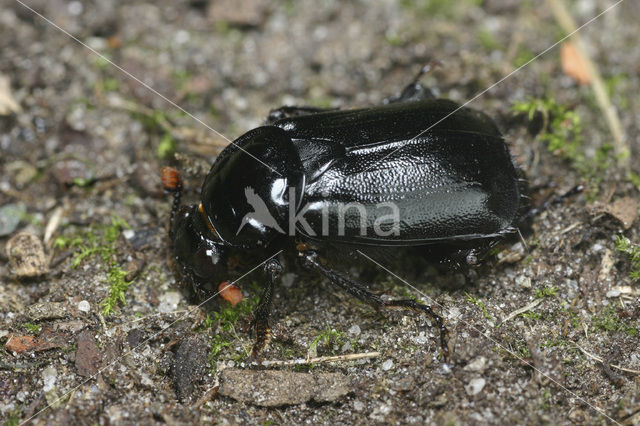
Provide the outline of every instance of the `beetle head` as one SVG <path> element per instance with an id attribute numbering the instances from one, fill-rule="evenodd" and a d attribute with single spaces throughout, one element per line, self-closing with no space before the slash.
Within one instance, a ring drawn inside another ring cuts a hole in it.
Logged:
<path id="1" fill-rule="evenodd" d="M 210 228 L 203 214 L 201 205 L 181 206 L 172 226 L 170 234 L 173 246 L 173 250 L 183 279 L 190 281 L 197 291 L 204 291 L 209 290 L 207 286 L 226 278 L 227 266 L 227 257 L 228 247 Z"/>

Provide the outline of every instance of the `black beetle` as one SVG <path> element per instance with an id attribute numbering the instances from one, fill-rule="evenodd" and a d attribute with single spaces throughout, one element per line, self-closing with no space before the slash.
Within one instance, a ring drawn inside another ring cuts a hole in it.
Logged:
<path id="1" fill-rule="evenodd" d="M 486 247 L 514 229 L 520 206 L 519 178 L 508 149 L 495 123 L 486 115 L 448 100 L 436 99 L 416 79 L 400 94 L 388 99 L 383 106 L 348 110 L 321 110 L 313 108 L 284 107 L 272 112 L 265 125 L 247 132 L 226 148 L 215 161 L 202 186 L 201 203 L 180 207 L 181 180 L 174 168 L 163 173 L 163 186 L 175 194 L 169 233 L 180 274 L 203 297 L 210 295 L 216 284 L 227 279 L 228 264 L 232 253 L 264 253 L 271 256 L 278 249 L 298 253 L 305 266 L 317 271 L 334 284 L 356 297 L 379 308 L 386 307 L 422 311 L 431 316 L 440 330 L 440 340 L 443 356 L 447 357 L 446 329 L 442 319 L 429 306 L 410 300 L 384 300 L 363 286 L 325 266 L 326 255 L 380 247 L 424 249 L 446 247 L 448 253 L 454 248 L 472 264 L 478 247 Z M 275 279 L 283 267 L 274 257 L 264 265 L 268 279 L 255 314 L 256 342 L 251 353 L 256 357 L 268 342 L 270 305 Z"/>

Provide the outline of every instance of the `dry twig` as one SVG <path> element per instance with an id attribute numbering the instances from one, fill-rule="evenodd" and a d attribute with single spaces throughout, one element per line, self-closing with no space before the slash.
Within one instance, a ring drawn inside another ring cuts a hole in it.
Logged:
<path id="1" fill-rule="evenodd" d="M 575 346 L 585 355 L 589 358 L 590 358 L 600 363 L 604 364 L 604 363 L 603 359 L 597 356 L 590 353 L 574 342 Z M 617 365 L 609 364 L 610 367 L 626 372 L 636 374 L 640 374 L 640 370 L 636 370 L 627 368 Z"/>
<path id="2" fill-rule="evenodd" d="M 263 361 L 259 364 L 255 363 L 257 365 L 270 367 L 277 366 L 284 366 L 303 365 L 330 362 L 350 361 L 368 358 L 374 358 L 380 356 L 380 352 L 368 352 L 364 353 L 360 353 L 343 355 L 318 357 L 314 358 L 301 358 L 290 360 L 281 360 L 271 361 L 267 360 Z"/>

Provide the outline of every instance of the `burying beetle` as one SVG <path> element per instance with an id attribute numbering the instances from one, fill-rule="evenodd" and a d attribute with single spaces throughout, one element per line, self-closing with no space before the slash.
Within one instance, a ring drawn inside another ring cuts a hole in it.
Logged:
<path id="1" fill-rule="evenodd" d="M 439 329 L 442 354 L 446 361 L 448 355 L 447 332 L 443 319 L 428 306 L 409 299 L 385 300 L 325 264 L 326 255 L 338 252 L 346 254 L 378 248 L 423 250 L 425 256 L 435 251 L 456 252 L 473 264 L 478 248 L 487 247 L 514 229 L 520 206 L 519 180 L 507 146 L 493 120 L 483 113 L 460 106 L 452 101 L 434 98 L 416 79 L 402 93 L 390 98 L 381 106 L 349 110 L 324 110 L 313 108 L 283 107 L 270 113 L 266 125 L 252 130 L 238 138 L 219 155 L 204 180 L 200 204 L 180 206 L 182 183 L 179 173 L 170 167 L 163 170 L 163 185 L 174 194 L 169 233 L 180 275 L 203 299 L 212 294 L 219 282 L 227 280 L 228 263 L 234 254 L 257 253 L 265 258 L 280 250 L 297 253 L 304 266 L 318 272 L 335 285 L 361 300 L 379 308 L 407 309 L 427 313 Z M 255 313 L 256 340 L 251 355 L 257 357 L 268 341 L 270 308 L 275 280 L 283 268 L 276 257 L 265 262 L 266 283 Z"/>

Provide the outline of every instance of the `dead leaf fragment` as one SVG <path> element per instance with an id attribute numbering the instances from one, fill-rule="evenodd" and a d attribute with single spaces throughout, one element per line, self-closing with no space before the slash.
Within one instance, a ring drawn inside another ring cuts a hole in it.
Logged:
<path id="1" fill-rule="evenodd" d="M 76 341 L 77 347 L 75 358 L 75 364 L 78 374 L 87 377 L 94 375 L 98 371 L 102 358 L 102 352 L 98 346 L 92 332 L 87 329 L 79 334 Z"/>
<path id="2" fill-rule="evenodd" d="M 9 336 L 5 345 L 6 349 L 11 352 L 15 352 L 19 354 L 34 348 L 36 344 L 34 336 L 28 335 L 13 335 L 13 334 Z"/>
<path id="3" fill-rule="evenodd" d="M 606 204 L 595 202 L 592 208 L 593 214 L 598 214 L 605 213 L 611 216 L 621 223 L 625 230 L 630 228 L 638 215 L 638 200 L 627 196 L 618 199 L 612 203 Z"/>
<path id="4" fill-rule="evenodd" d="M 624 197 L 617 200 L 610 205 L 607 212 L 621 223 L 625 229 L 629 229 L 632 225 L 638 214 L 638 200 L 630 197 Z"/>
<path id="5" fill-rule="evenodd" d="M 13 113 L 18 113 L 22 110 L 19 104 L 12 95 L 11 91 L 10 82 L 9 78 L 3 75 L 0 75 L 0 115 L 9 115 Z"/>
<path id="6" fill-rule="evenodd" d="M 585 85 L 589 84 L 591 81 L 591 77 L 588 66 L 585 60 L 573 43 L 567 42 L 562 44 L 560 54 L 561 58 L 562 70 L 564 74 L 571 77 L 580 84 Z"/>

